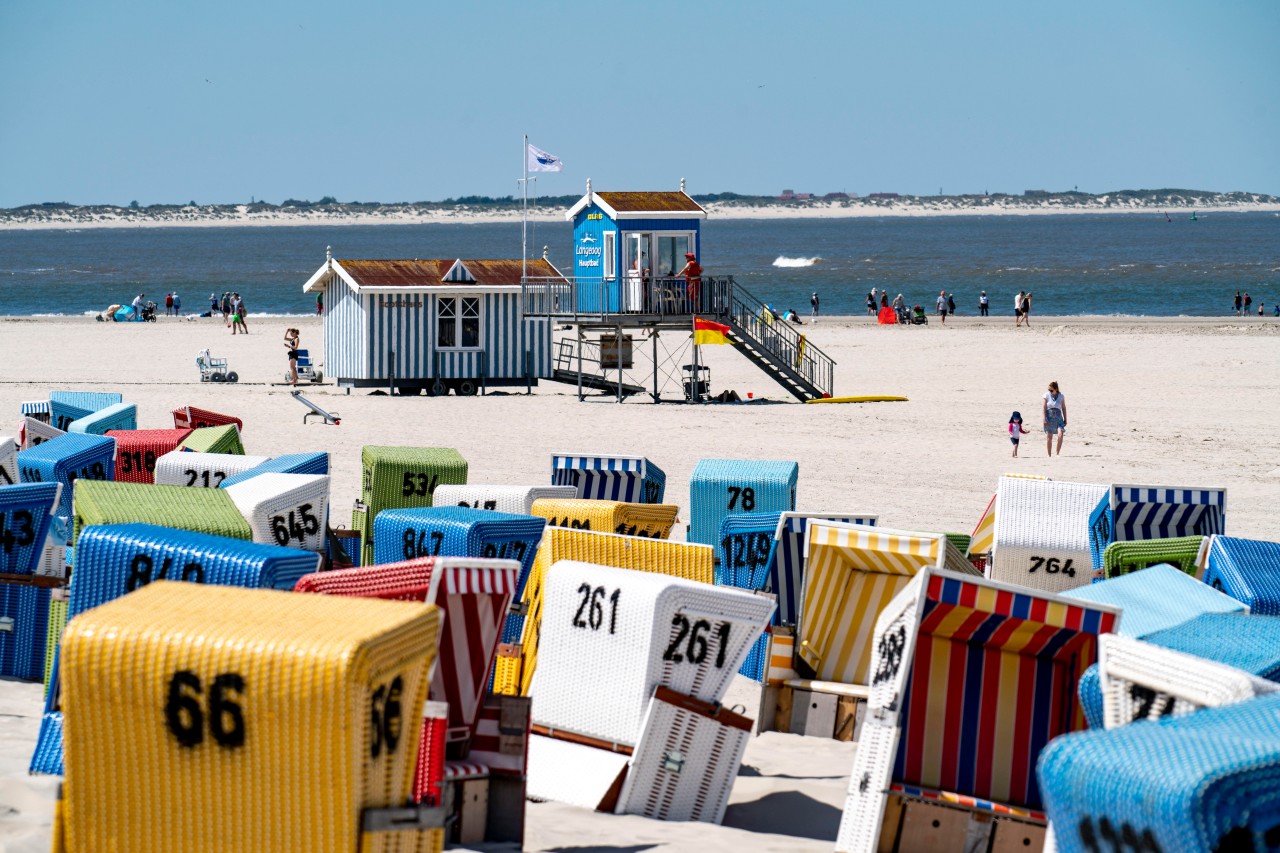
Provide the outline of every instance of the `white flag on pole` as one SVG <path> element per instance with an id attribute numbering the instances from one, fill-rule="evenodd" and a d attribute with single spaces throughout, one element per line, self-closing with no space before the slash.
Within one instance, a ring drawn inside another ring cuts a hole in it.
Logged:
<path id="1" fill-rule="evenodd" d="M 540 149 L 531 144 L 527 144 L 527 167 L 529 172 L 562 172 L 563 161 L 558 157 Z"/>

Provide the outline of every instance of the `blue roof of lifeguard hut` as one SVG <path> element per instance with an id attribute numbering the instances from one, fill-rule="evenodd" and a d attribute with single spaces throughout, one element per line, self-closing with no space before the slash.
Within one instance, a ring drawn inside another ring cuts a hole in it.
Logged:
<path id="1" fill-rule="evenodd" d="M 566 219 L 572 221 L 576 215 L 593 202 L 614 220 L 643 218 L 706 219 L 706 211 L 684 191 L 672 191 L 604 192 L 593 192 L 583 196 L 566 214 Z"/>

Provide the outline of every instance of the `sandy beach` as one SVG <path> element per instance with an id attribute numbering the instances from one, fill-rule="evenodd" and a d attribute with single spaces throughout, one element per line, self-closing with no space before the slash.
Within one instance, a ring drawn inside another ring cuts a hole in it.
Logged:
<path id="1" fill-rule="evenodd" d="M 342 426 L 303 425 L 303 410 L 283 385 L 285 327 L 300 324 L 303 345 L 323 362 L 321 332 L 317 319 L 249 318 L 251 335 L 232 337 L 220 320 L 185 321 L 162 317 L 154 324 L 96 323 L 90 318 L 0 318 L 0 407 L 13 431 L 21 401 L 44 399 L 50 389 L 117 390 L 138 406 L 139 428 L 170 427 L 172 408 L 188 403 L 241 416 L 247 452 L 262 455 L 327 450 L 332 456 L 332 519 L 344 522 L 358 493 L 362 444 L 454 446 L 469 460 L 471 483 L 546 483 L 552 451 L 596 451 L 646 455 L 668 474 L 667 501 L 680 505 L 679 539 L 689 516 L 689 475 L 699 458 L 784 459 L 799 462 L 798 508 L 875 513 L 883 524 L 906 529 L 970 532 L 1003 472 L 1015 471 L 1083 482 L 1227 487 L 1228 533 L 1274 539 L 1280 469 L 1274 436 L 1280 356 L 1280 319 L 1245 318 L 1034 317 L 1032 329 L 1014 329 L 1013 318 L 960 316 L 923 327 L 878 327 L 870 317 L 825 318 L 803 330 L 836 361 L 836 394 L 906 395 L 909 403 L 799 405 L 730 347 L 704 347 L 715 393 L 729 387 L 755 403 L 691 406 L 594 397 L 579 403 L 570 386 L 544 382 L 530 397 L 511 389 L 470 398 L 385 397 L 321 386 L 304 392 L 323 407 L 341 413 Z M 554 804 L 529 805 L 526 849 L 830 850 L 853 754 L 851 745 L 771 733 L 752 741 L 723 827 L 605 816 Z M 0 681 L 0 850 L 47 851 L 54 782 L 25 775 L 41 711 L 41 685 Z M 1041 394 L 1056 379 L 1067 400 L 1070 425 L 1061 457 L 1047 458 L 1039 428 Z M 227 359 L 242 378 L 236 385 L 201 384 L 193 355 L 204 347 Z M 1011 459 L 1005 426 L 1013 409 L 1023 412 L 1029 429 L 1019 459 Z M 731 700 L 756 713 L 751 683 L 740 679 Z"/>
<path id="2" fill-rule="evenodd" d="M 349 206 L 257 209 L 249 205 L 207 205 L 172 208 L 156 211 L 125 208 L 92 208 L 0 210 L 0 230 L 65 230 L 130 228 L 283 226 L 471 224 L 520 222 L 519 208 L 478 206 L 426 207 L 393 203 L 364 209 Z M 757 203 L 708 202 L 703 205 L 710 216 L 724 220 L 845 219 L 896 217 L 1038 216 L 1047 215 L 1117 214 L 1159 216 L 1170 211 L 1181 216 L 1192 210 L 1199 216 L 1228 213 L 1280 213 L 1280 204 L 1266 196 L 1250 194 L 1250 200 L 1237 200 L 1220 194 L 1209 199 L 1190 198 L 1165 204 L 1124 197 L 1096 196 L 1087 201 L 1025 200 L 1016 196 L 974 197 L 924 197 L 899 199 Z M 527 213 L 529 222 L 562 222 L 563 208 L 532 206 Z"/>

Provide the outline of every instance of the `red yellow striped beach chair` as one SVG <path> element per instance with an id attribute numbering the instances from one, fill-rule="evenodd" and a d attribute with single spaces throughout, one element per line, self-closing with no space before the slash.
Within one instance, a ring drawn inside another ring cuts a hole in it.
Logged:
<path id="1" fill-rule="evenodd" d="M 870 698 L 837 841 L 837 851 L 871 851 L 927 845 L 929 849 L 962 851 L 979 834 L 983 848 L 1010 843 L 1002 834 L 1022 834 L 1019 844 L 1035 847 L 1044 836 L 1045 818 L 1034 768 L 1041 749 L 1055 736 L 1086 727 L 1075 687 L 1081 673 L 1097 659 L 1099 636 L 1117 628 L 1119 609 L 927 567 L 885 608 L 877 621 L 870 669 Z M 919 811 L 934 808 L 936 802 L 986 815 L 949 823 L 935 816 L 920 830 Z"/>

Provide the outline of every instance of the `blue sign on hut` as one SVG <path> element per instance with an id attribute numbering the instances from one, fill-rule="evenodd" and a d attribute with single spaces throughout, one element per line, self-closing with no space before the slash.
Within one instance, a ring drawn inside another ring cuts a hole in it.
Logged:
<path id="1" fill-rule="evenodd" d="M 521 260 L 339 260 L 326 253 L 326 261 L 304 285 L 304 293 L 324 293 L 325 312 L 324 325 L 326 371 L 341 388 L 391 386 L 401 391 L 470 395 L 487 385 L 534 385 L 551 375 L 551 319 L 526 316 L 521 305 L 521 280 L 525 270 Z M 558 270 L 544 258 L 527 261 L 528 275 L 550 280 L 562 278 Z"/>

